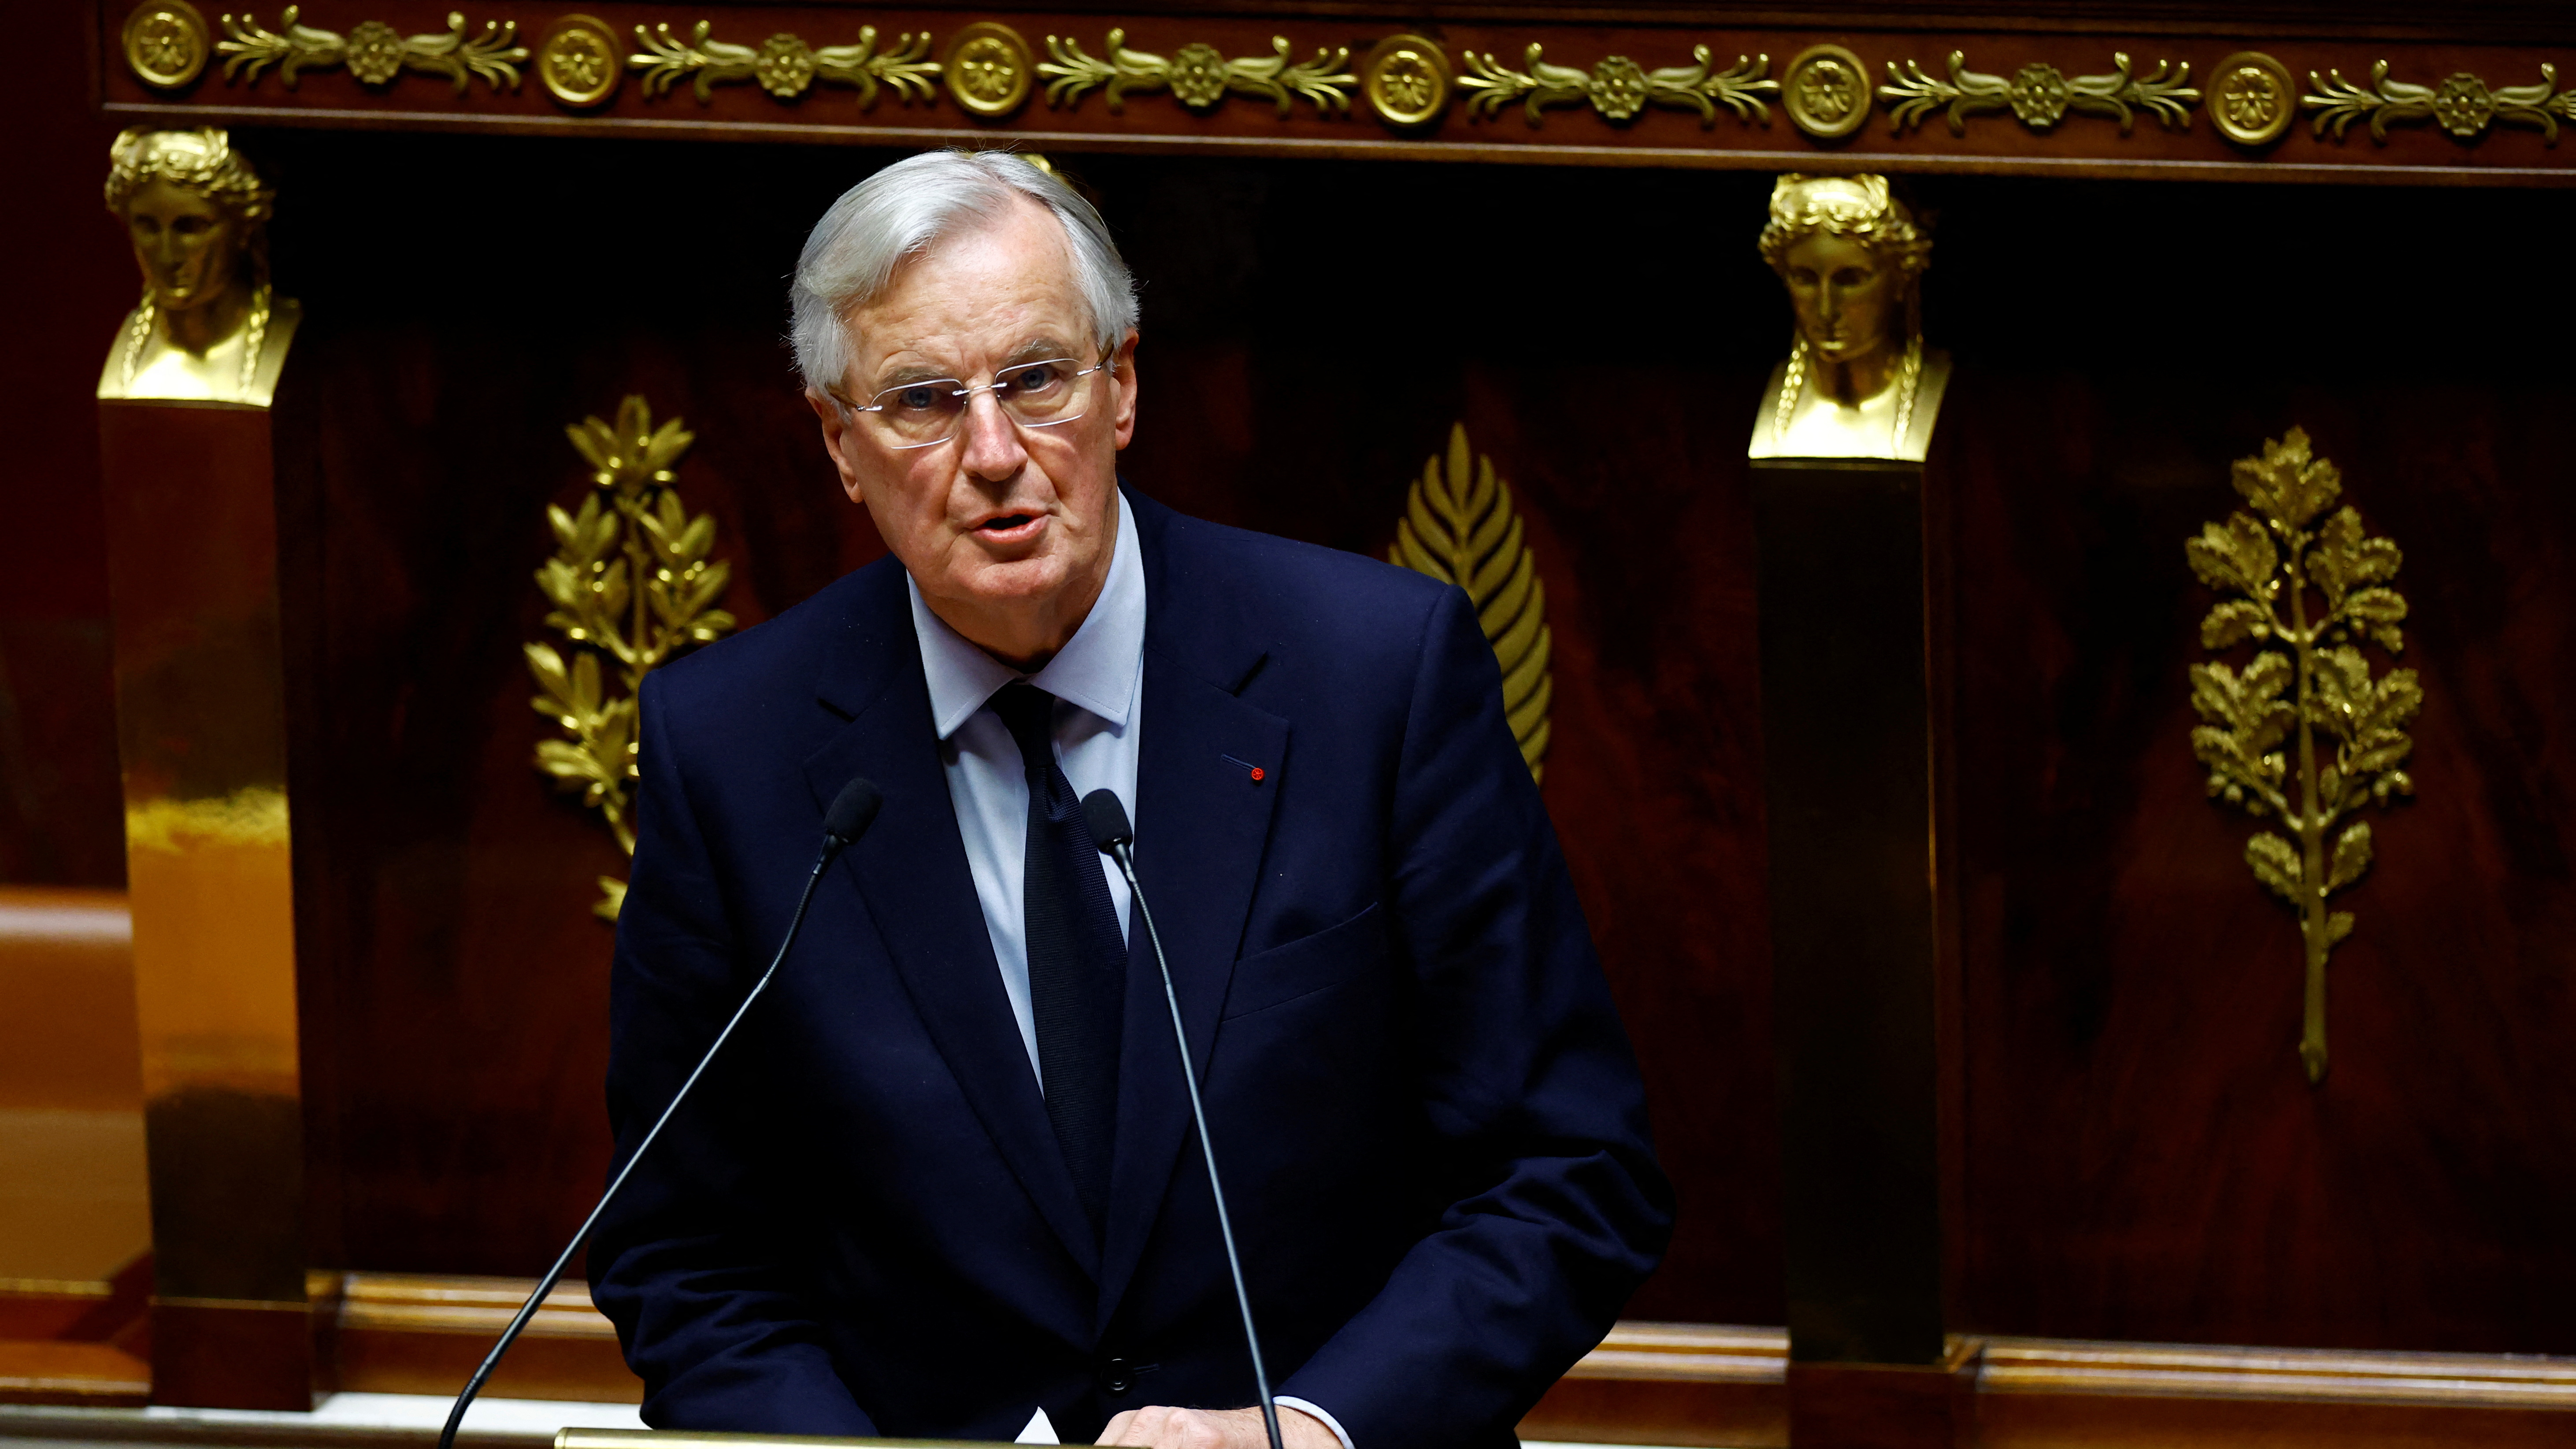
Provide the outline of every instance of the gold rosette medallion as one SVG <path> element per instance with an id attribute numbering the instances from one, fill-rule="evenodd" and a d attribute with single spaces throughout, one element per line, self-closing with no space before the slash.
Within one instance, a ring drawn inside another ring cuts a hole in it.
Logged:
<path id="1" fill-rule="evenodd" d="M 1807 135 L 1821 140 L 1838 139 L 1854 134 L 1867 120 L 1873 97 L 1867 68 L 1855 53 L 1841 46 L 1827 44 L 1810 47 L 1793 58 L 1782 75 L 1781 101 L 1792 122 Z"/>
<path id="2" fill-rule="evenodd" d="M 1400 34 L 1379 41 L 1364 58 L 1359 68 L 1362 94 L 1383 123 L 1393 129 L 1406 130 L 1433 125 L 1445 109 L 1453 91 L 1453 76 L 1447 56 L 1436 43 L 1420 35 Z"/>
<path id="3" fill-rule="evenodd" d="M 536 51 L 536 71 L 547 92 L 563 105 L 578 109 L 598 105 L 615 94 L 624 66 L 624 56 L 616 34 L 602 19 L 579 13 L 560 16 L 549 28 Z"/>
<path id="4" fill-rule="evenodd" d="M 2267 145 L 2285 135 L 2296 115 L 2298 94 L 2289 71 L 2277 60 L 2262 52 L 2246 51 L 2227 56 L 2214 70 L 2210 87 L 2210 111 L 2215 128 L 2229 141 L 2252 148 Z"/>
<path id="5" fill-rule="evenodd" d="M 1001 118 L 1016 112 L 1027 101 L 1032 89 L 1033 57 L 1025 41 L 1012 27 L 989 21 L 965 25 L 953 36 L 942 66 L 947 89 L 961 108 L 978 117 Z"/>
<path id="6" fill-rule="evenodd" d="M 148 85 L 165 90 L 182 89 L 198 79 L 211 54 L 210 32 L 200 12 L 184 0 L 147 0 L 130 14 L 122 29 L 122 50 L 131 73 Z"/>

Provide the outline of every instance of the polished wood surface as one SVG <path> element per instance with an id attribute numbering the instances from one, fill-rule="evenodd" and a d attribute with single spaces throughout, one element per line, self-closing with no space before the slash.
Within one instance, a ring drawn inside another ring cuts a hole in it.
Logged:
<path id="1" fill-rule="evenodd" d="M 2565 1354 L 2576 1349 L 2564 1302 L 2576 1289 L 2576 1081 L 2562 1046 L 2571 1033 L 2568 731 L 2576 718 L 2566 659 L 2576 607 L 2560 557 L 2575 525 L 2576 396 L 2546 350 L 2576 316 L 2560 290 L 2491 310 L 2428 267 L 2393 289 L 2383 263 L 2308 246 L 2326 214 L 2278 202 L 2236 210 L 2230 267 L 2160 272 L 2137 247 L 2058 252 L 1953 204 L 1948 265 L 2019 268 L 2034 328 L 2041 298 L 2070 296 L 2096 268 L 2121 278 L 2128 358 L 2078 374 L 2025 350 L 1952 397 L 1959 505 L 1959 844 L 1965 937 L 1967 1328 L 2054 1336 Z M 2411 768 L 2419 795 L 2377 823 L 2378 864 L 2341 903 L 2359 923 L 2329 969 L 2332 1071 L 2312 1090 L 2296 1068 L 2301 958 L 2294 919 L 2254 885 L 2241 855 L 2250 822 L 2204 799 L 2184 676 L 2209 597 L 2182 568 L 2181 539 L 2235 505 L 2225 469 L 2297 423 L 2344 469 L 2346 500 L 2403 548 L 2409 666 L 2421 671 L 2427 699 Z M 2500 230 L 2493 212 L 2428 205 L 2412 215 L 2377 214 L 2391 245 L 2457 255 Z M 2232 346 L 2247 326 L 2284 341 L 2249 361 Z"/>
<path id="2" fill-rule="evenodd" d="M 1923 471 L 1918 464 L 1769 458 L 1751 465 L 1759 572 L 1764 767 L 1776 1047 L 1783 1098 L 1783 1245 L 1791 1355 L 1796 1362 L 1938 1363 L 1944 1353 L 1940 1205 L 1932 715 L 1928 684 Z M 1793 1417 L 1793 1436 L 1803 1443 L 1814 1431 Z"/>

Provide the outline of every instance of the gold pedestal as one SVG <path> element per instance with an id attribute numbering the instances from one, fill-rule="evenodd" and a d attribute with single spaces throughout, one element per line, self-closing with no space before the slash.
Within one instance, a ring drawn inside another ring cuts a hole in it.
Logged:
<path id="1" fill-rule="evenodd" d="M 99 404 L 114 621 L 114 654 L 155 1259 L 152 1317 L 153 1400 L 161 1404 L 302 1410 L 312 1405 L 316 1363 L 307 1301 L 294 900 L 287 787 L 286 673 L 281 628 L 278 514 L 269 410 L 242 404 L 112 400 Z"/>

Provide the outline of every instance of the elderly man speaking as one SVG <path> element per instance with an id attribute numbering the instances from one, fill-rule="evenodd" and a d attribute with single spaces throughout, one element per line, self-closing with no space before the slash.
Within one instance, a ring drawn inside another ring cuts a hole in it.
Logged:
<path id="1" fill-rule="evenodd" d="M 1052 174 L 1009 154 L 935 152 L 893 164 L 839 198 L 810 234 L 793 283 L 795 353 L 837 475 L 891 550 L 793 610 L 649 676 L 642 696 L 640 837 L 614 964 L 610 1102 L 623 1160 L 764 964 L 796 904 L 828 801 L 855 774 L 881 786 L 883 814 L 822 881 L 796 952 L 594 1239 L 590 1276 L 662 1428 L 1249 1448 L 1267 1441 L 1163 987 L 1126 879 L 1099 850 L 1077 802 L 1106 788 L 1133 820 L 1135 871 L 1169 962 L 1288 1446 L 1301 1449 L 1511 1446 L 1517 1419 L 1604 1331 L 1663 1250 L 1671 1204 L 1648 1139 L 1640 1082 L 1541 801 L 1506 724 L 1495 661 L 1464 594 L 1381 562 L 1187 519 L 1118 484 L 1139 404 L 1135 288 L 1099 216 Z"/>

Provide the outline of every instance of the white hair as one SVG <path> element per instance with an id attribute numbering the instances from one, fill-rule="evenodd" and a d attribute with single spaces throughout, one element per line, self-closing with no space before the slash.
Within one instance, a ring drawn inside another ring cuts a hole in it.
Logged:
<path id="1" fill-rule="evenodd" d="M 801 376 L 808 386 L 831 393 L 840 388 L 855 353 L 850 311 L 882 294 L 900 263 L 963 229 L 1000 220 L 1022 196 L 1045 204 L 1064 229 L 1078 293 L 1103 355 L 1135 328 L 1138 310 L 1133 279 L 1097 211 L 1065 182 L 1026 158 L 1004 151 L 939 150 L 917 154 L 885 168 L 842 194 L 809 232 L 791 286 L 791 341 Z"/>

